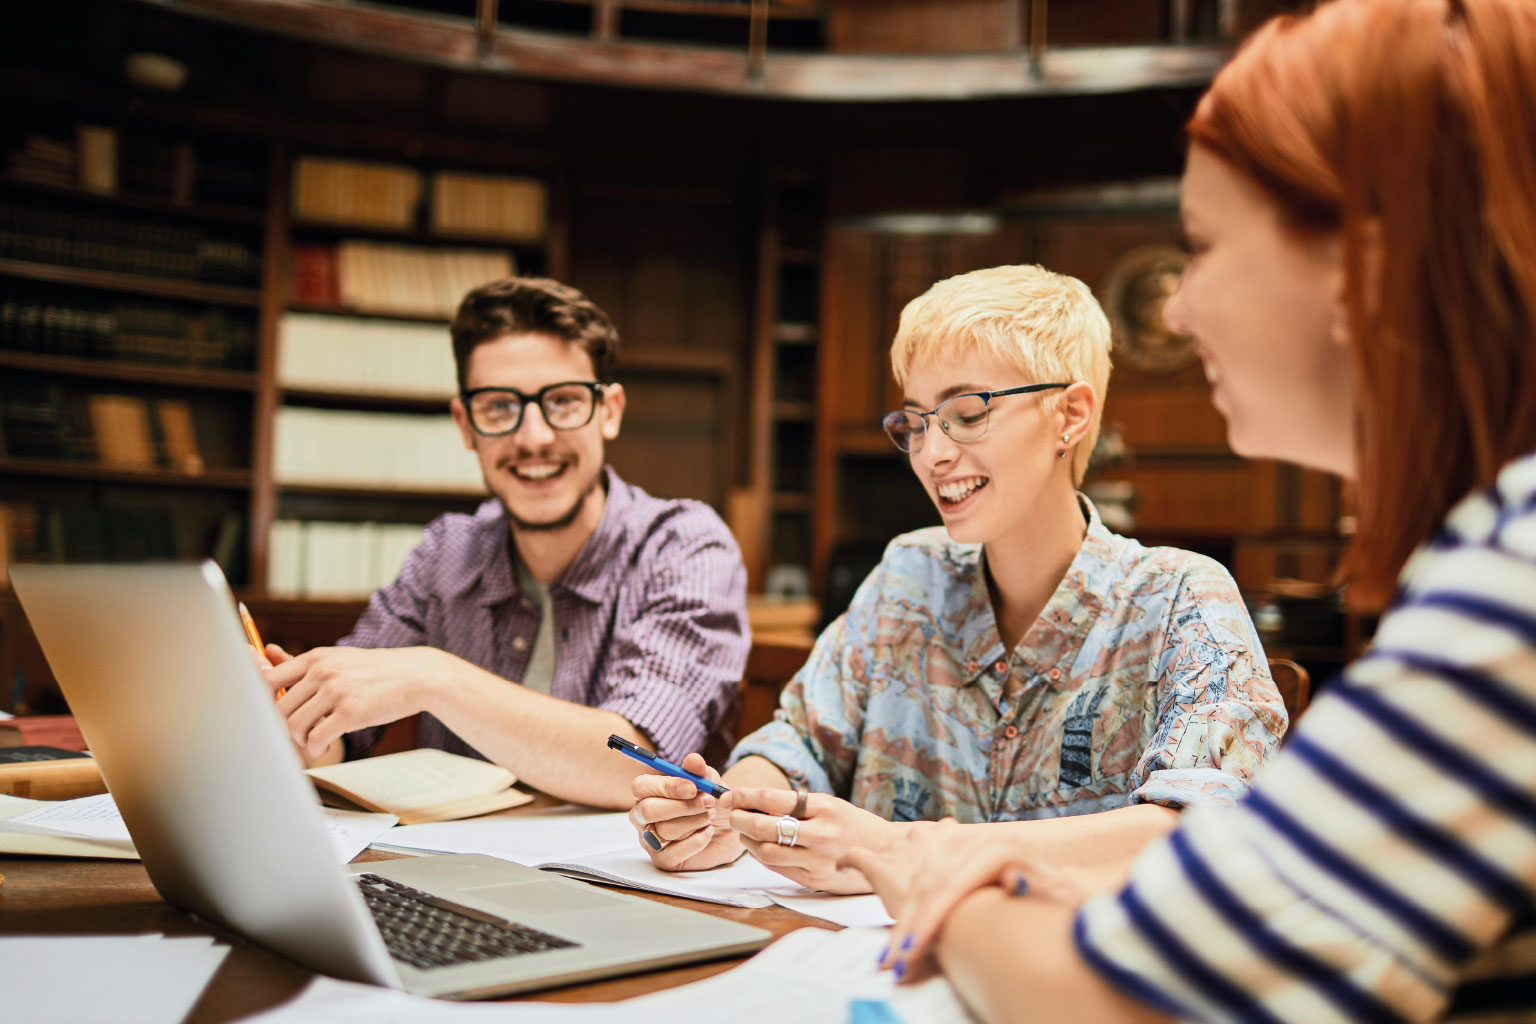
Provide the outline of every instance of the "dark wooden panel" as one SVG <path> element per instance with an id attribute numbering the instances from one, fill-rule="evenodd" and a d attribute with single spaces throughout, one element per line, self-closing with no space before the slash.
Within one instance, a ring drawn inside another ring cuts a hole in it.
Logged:
<path id="1" fill-rule="evenodd" d="M 832 0 L 828 21 L 829 48 L 835 52 L 913 54 L 985 52 L 1016 49 L 1023 44 L 1019 16 L 1020 0 L 901 0 Z"/>
<path id="2" fill-rule="evenodd" d="M 726 450 L 720 443 L 719 424 L 725 413 L 719 377 L 674 378 L 648 377 L 630 379 L 625 386 L 628 402 L 620 437 L 606 447 L 608 459 L 625 479 L 662 498 L 694 498 L 711 504 L 718 510 L 724 509 Z"/>
<path id="3" fill-rule="evenodd" d="M 1145 386 L 1119 388 L 1117 379 L 1123 371 L 1117 369 L 1112 375 L 1103 417 L 1104 425 L 1117 425 L 1133 454 L 1171 450 L 1227 452 L 1225 420 L 1210 402 L 1209 391 L 1203 381 L 1197 386 L 1170 386 L 1162 388 Z"/>

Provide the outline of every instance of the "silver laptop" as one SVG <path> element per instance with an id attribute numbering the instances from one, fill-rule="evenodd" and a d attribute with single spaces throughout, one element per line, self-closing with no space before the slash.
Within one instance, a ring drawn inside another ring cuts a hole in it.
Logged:
<path id="1" fill-rule="evenodd" d="M 433 996 L 470 998 L 515 992 L 754 951 L 772 937 L 761 929 L 607 890 L 490 857 L 457 854 L 339 866 L 316 795 L 253 664 L 228 586 L 214 562 L 197 565 L 14 565 L 11 582 L 158 891 L 174 905 L 211 920 L 316 971 Z"/>

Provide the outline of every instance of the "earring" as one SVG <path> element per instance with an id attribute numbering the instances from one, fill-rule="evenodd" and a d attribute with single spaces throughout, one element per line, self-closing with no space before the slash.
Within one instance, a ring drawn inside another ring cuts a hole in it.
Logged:
<path id="1" fill-rule="evenodd" d="M 1070 444 L 1071 440 L 1070 434 L 1063 434 L 1061 439 L 1063 444 Z M 1065 459 L 1068 453 L 1067 449 L 1064 449 L 1058 452 L 1058 459 Z"/>

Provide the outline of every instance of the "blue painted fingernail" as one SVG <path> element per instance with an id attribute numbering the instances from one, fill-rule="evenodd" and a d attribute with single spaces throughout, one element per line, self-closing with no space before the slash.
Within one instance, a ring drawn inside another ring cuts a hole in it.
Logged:
<path id="1" fill-rule="evenodd" d="M 877 967 L 884 967 L 890 955 L 890 951 L 889 947 L 884 947 L 880 953 L 877 962 Z"/>
<path id="2" fill-rule="evenodd" d="M 903 939 L 900 945 L 900 950 L 903 952 L 907 952 L 911 950 L 914 942 L 914 935 L 909 932 Z"/>
<path id="3" fill-rule="evenodd" d="M 1016 878 L 1013 888 L 1013 895 L 1018 896 L 1024 896 L 1028 891 L 1029 887 L 1027 878 L 1021 875 Z"/>
<path id="4" fill-rule="evenodd" d="M 895 977 L 898 982 L 902 980 L 904 976 L 906 968 L 906 964 L 904 960 L 898 960 L 893 967 L 893 972 Z"/>

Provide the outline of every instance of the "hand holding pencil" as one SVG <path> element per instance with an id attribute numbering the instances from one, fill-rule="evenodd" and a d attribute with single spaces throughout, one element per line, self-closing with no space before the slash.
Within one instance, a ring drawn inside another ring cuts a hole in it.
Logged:
<path id="1" fill-rule="evenodd" d="M 238 609 L 241 620 L 249 641 L 255 650 L 261 663 L 270 669 L 271 665 L 265 654 L 265 646 L 258 631 L 253 618 L 243 602 L 238 602 Z M 281 700 L 286 693 L 286 689 L 280 688 L 275 693 L 275 700 Z"/>

